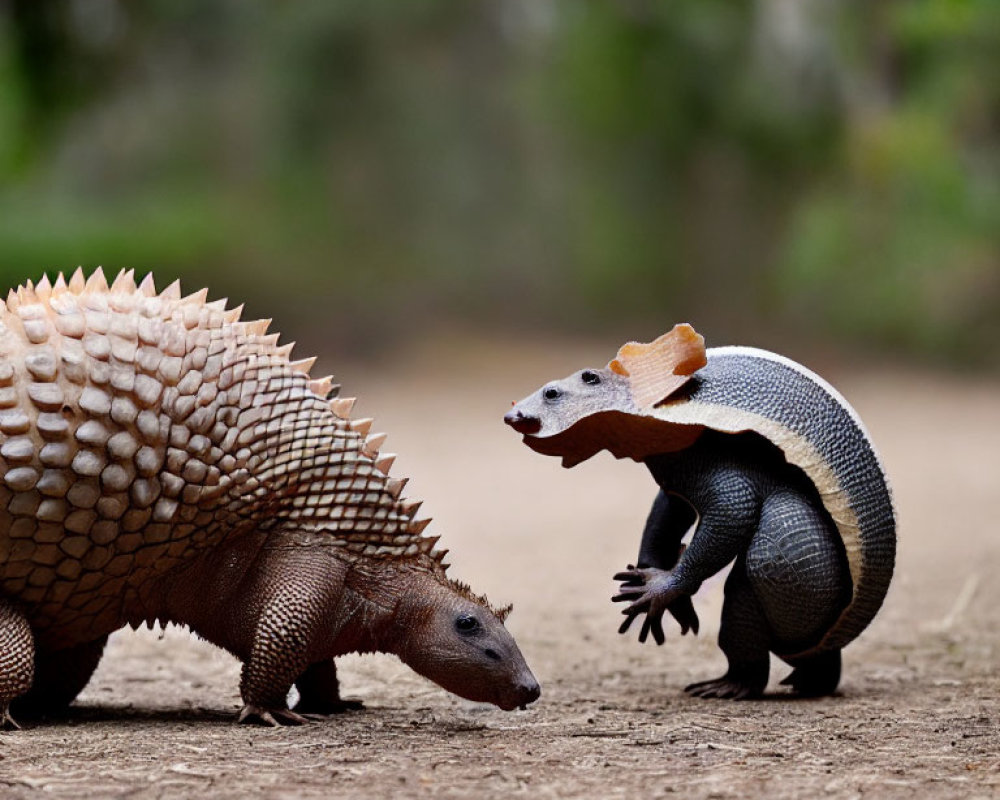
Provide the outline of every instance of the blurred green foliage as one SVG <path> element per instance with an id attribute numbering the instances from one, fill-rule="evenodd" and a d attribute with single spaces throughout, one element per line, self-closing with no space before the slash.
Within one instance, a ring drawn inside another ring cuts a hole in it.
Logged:
<path id="1" fill-rule="evenodd" d="M 676 320 L 691 319 L 711 340 L 853 347 L 975 363 L 1000 364 L 1000 4 L 993 0 L 660 0 L 470 0 L 238 2 L 234 0 L 0 0 L 0 281 L 9 285 L 77 264 L 142 267 L 260 305 L 270 316 L 287 307 L 342 346 L 378 346 L 453 321 L 493 329 L 605 331 L 638 338 L 656 335 Z"/>

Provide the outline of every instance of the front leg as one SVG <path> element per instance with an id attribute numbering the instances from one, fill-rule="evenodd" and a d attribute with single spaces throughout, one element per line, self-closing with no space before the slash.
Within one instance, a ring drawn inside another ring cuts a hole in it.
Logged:
<path id="1" fill-rule="evenodd" d="M 362 701 L 341 699 L 340 690 L 335 661 L 331 659 L 310 665 L 294 682 L 299 694 L 299 699 L 294 708 L 295 713 L 322 716 L 363 709 Z"/>
<path id="2" fill-rule="evenodd" d="M 287 707 L 287 697 L 293 683 L 306 673 L 310 664 L 330 659 L 332 643 L 336 635 L 336 610 L 343 584 L 343 567 L 335 559 L 319 557 L 315 554 L 277 548 L 265 554 L 254 579 L 248 586 L 248 597 L 256 611 L 252 636 L 242 671 L 240 689 L 244 704 L 238 721 L 254 721 L 272 725 L 305 723 L 307 718 Z"/>
<path id="3" fill-rule="evenodd" d="M 619 630 L 624 634 L 638 615 L 645 613 L 646 619 L 640 632 L 640 642 L 651 632 L 658 644 L 663 644 L 662 617 L 664 611 L 670 611 L 681 625 L 683 634 L 690 628 L 697 632 L 697 617 L 690 599 L 705 579 L 715 574 L 746 550 L 756 527 L 755 513 L 758 506 L 753 487 L 736 472 L 718 472 L 708 477 L 711 482 L 690 546 L 684 548 L 679 542 L 682 522 L 691 516 L 673 519 L 674 495 L 660 494 L 655 502 L 644 532 L 640 555 L 649 558 L 660 552 L 661 562 L 673 568 L 632 566 L 614 577 L 624 582 L 613 601 L 631 601 L 623 611 L 626 619 Z M 687 507 L 689 515 L 695 512 L 683 499 L 677 497 L 677 503 Z"/>
<path id="4" fill-rule="evenodd" d="M 683 497 L 660 490 L 654 501 L 643 530 L 638 558 L 635 566 L 629 565 L 626 571 L 616 574 L 613 578 L 624 582 L 613 601 L 633 601 L 625 611 L 626 619 L 619 629 L 619 633 L 625 633 L 639 613 L 647 614 L 638 638 L 644 643 L 650 631 L 659 645 L 665 640 L 662 627 L 662 614 L 668 610 L 681 626 L 683 635 L 690 629 L 697 635 L 700 623 L 689 596 L 673 592 L 669 585 L 668 577 L 684 550 L 681 540 L 698 518 L 694 509 Z"/>

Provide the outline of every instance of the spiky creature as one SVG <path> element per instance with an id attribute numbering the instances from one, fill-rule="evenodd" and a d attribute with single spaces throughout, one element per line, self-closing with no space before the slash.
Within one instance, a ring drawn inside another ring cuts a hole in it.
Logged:
<path id="1" fill-rule="evenodd" d="M 91 677 L 110 633 L 123 626 L 155 621 L 181 623 L 243 661 L 241 718 L 290 723 L 343 709 L 333 658 L 349 652 L 392 652 L 418 672 L 458 695 L 512 709 L 537 699 L 539 687 L 502 622 L 506 615 L 446 576 L 445 551 L 435 549 L 436 537 L 422 535 L 428 520 L 414 520 L 419 503 L 400 498 L 406 480 L 387 476 L 394 456 L 378 453 L 384 434 L 369 435 L 371 419 L 349 419 L 354 399 L 330 398 L 331 378 L 311 379 L 312 359 L 289 361 L 291 345 L 279 346 L 266 321 L 240 321 L 241 308 L 227 309 L 225 300 L 206 302 L 207 289 L 182 298 L 176 282 L 158 295 L 150 275 L 137 286 L 131 270 L 119 273 L 110 288 L 100 268 L 86 281 L 82 272 L 10 291 L 0 321 L 0 721 L 13 726 L 11 714 L 55 711 L 71 702 Z M 293 712 L 286 698 L 293 683 L 301 696 Z"/>

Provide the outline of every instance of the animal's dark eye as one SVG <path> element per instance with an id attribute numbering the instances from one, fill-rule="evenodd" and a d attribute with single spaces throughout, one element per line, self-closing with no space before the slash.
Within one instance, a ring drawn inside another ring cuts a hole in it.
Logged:
<path id="1" fill-rule="evenodd" d="M 471 633 L 479 629 L 480 625 L 479 621 L 473 616 L 469 614 L 462 614 L 455 619 L 455 626 L 458 631 L 466 634 Z"/>
<path id="2" fill-rule="evenodd" d="M 586 370 L 581 373 L 581 378 L 584 383 L 590 385 L 598 385 L 601 381 L 600 375 L 594 371 L 590 370 Z"/>
<path id="3" fill-rule="evenodd" d="M 550 401 L 558 400 L 561 396 L 562 392 L 559 388 L 552 386 L 543 389 L 543 396 L 545 400 Z"/>

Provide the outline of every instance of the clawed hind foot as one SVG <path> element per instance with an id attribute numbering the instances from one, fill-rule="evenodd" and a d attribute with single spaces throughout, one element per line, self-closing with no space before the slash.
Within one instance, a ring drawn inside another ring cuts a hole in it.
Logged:
<path id="1" fill-rule="evenodd" d="M 736 700 L 761 698 L 767 683 L 768 664 L 736 668 L 731 666 L 728 672 L 719 678 L 695 683 L 686 686 L 684 691 L 692 696 L 704 698 L 732 699 Z"/>
<path id="2" fill-rule="evenodd" d="M 724 676 L 720 678 L 691 684 L 685 687 L 684 692 L 696 697 L 740 700 L 745 699 L 755 699 L 761 697 L 763 693 L 763 688 L 751 685 Z"/>
<path id="3" fill-rule="evenodd" d="M 307 724 L 310 720 L 309 716 L 303 715 L 286 708 L 282 709 L 278 708 L 268 709 L 252 704 L 245 704 L 238 717 L 238 723 L 265 725 L 275 727 Z"/>

